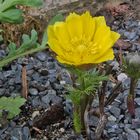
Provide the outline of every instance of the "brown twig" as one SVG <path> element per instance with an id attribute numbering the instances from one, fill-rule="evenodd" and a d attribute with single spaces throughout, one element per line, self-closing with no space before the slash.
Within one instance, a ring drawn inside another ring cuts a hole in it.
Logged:
<path id="1" fill-rule="evenodd" d="M 120 90 L 119 90 L 122 84 L 122 82 L 118 82 L 114 88 L 113 89 L 110 95 L 106 101 L 105 104 L 105 106 L 110 105 L 114 100 L 114 98 L 115 100 L 117 96 L 121 93 Z"/>
<path id="2" fill-rule="evenodd" d="M 100 140 L 101 139 L 101 135 L 104 129 L 105 125 L 107 121 L 107 116 L 105 114 L 101 116 L 95 131 L 95 138 L 96 140 Z"/>
<path id="3" fill-rule="evenodd" d="M 27 99 L 28 94 L 28 90 L 27 79 L 26 66 L 24 64 L 22 67 L 22 96 Z"/>

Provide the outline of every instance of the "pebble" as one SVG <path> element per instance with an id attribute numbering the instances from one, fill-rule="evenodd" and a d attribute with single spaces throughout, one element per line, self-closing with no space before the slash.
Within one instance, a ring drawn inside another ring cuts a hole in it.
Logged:
<path id="1" fill-rule="evenodd" d="M 29 91 L 30 94 L 34 96 L 38 95 L 38 90 L 35 88 L 30 88 Z"/>
<path id="2" fill-rule="evenodd" d="M 120 116 L 121 110 L 120 108 L 113 106 L 111 106 L 110 111 L 113 115 L 117 118 Z"/>
<path id="3" fill-rule="evenodd" d="M 112 115 L 111 114 L 108 118 L 108 121 L 114 121 L 114 123 L 117 119 Z"/>
<path id="4" fill-rule="evenodd" d="M 140 118 L 140 108 L 135 108 L 135 116 L 136 118 Z"/>
<path id="5" fill-rule="evenodd" d="M 138 134 L 133 130 L 129 129 L 128 128 L 126 132 L 128 133 L 126 133 L 127 139 L 128 140 L 139 140 Z"/>
<path id="6" fill-rule="evenodd" d="M 135 100 L 136 104 L 140 106 L 140 97 L 138 98 L 133 99 Z"/>
<path id="7" fill-rule="evenodd" d="M 37 60 L 38 59 L 41 61 L 45 61 L 47 58 L 47 53 L 43 52 L 40 52 L 36 53 Z"/>

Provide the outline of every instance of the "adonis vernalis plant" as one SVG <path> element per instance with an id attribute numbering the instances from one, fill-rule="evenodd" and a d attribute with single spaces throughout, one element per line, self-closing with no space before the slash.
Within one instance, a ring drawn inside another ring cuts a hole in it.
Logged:
<path id="1" fill-rule="evenodd" d="M 55 24 L 49 25 L 47 29 L 48 39 L 48 43 L 51 49 L 56 55 L 56 59 L 61 63 L 65 64 L 71 68 L 68 69 L 72 70 L 72 73 L 79 77 L 74 80 L 74 86 L 73 88 L 69 86 L 68 91 L 71 93 L 68 95 L 73 102 L 74 106 L 74 116 L 73 121 L 75 130 L 78 134 L 86 130 L 85 129 L 84 114 L 86 107 L 88 103 L 92 99 L 96 89 L 100 86 L 100 82 L 107 78 L 103 75 L 101 76 L 96 70 L 96 64 L 98 64 L 110 60 L 114 59 L 114 54 L 112 46 L 113 46 L 120 36 L 119 34 L 111 30 L 106 24 L 105 18 L 102 16 L 96 17 L 92 17 L 88 11 L 80 15 L 75 13 L 71 13 L 67 16 L 65 21 L 56 22 Z M 88 70 L 85 68 L 90 65 L 94 65 L 95 66 Z"/>

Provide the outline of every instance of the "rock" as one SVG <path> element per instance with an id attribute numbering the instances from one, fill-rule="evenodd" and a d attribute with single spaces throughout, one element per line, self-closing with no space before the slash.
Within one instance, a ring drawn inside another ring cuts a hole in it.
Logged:
<path id="1" fill-rule="evenodd" d="M 91 115 L 88 121 L 89 126 L 95 126 L 95 128 L 98 124 L 99 118 L 93 115 Z"/>
<path id="2" fill-rule="evenodd" d="M 117 119 L 119 117 L 121 112 L 120 108 L 113 106 L 111 106 L 110 111 Z"/>
<path id="3" fill-rule="evenodd" d="M 37 60 L 38 59 L 41 61 L 45 61 L 47 58 L 47 53 L 43 52 L 40 52 L 36 53 Z"/>
<path id="4" fill-rule="evenodd" d="M 139 98 L 135 98 L 135 100 L 136 104 L 140 106 L 140 96 Z"/>
<path id="5" fill-rule="evenodd" d="M 140 118 L 140 108 L 136 108 L 135 111 L 135 116 L 136 118 Z"/>
<path id="6" fill-rule="evenodd" d="M 38 90 L 35 88 L 30 88 L 29 91 L 30 94 L 34 96 L 38 95 Z"/>
<path id="7" fill-rule="evenodd" d="M 64 103 L 65 107 L 64 105 L 64 110 L 67 116 L 68 114 L 72 119 L 73 114 L 72 116 L 73 109 L 73 105 L 71 100 L 66 99 L 66 101 Z"/>
<path id="8" fill-rule="evenodd" d="M 125 73 L 120 73 L 117 77 L 118 81 L 124 82 L 128 77 Z"/>
<path id="9" fill-rule="evenodd" d="M 41 99 L 44 104 L 46 104 L 46 106 L 49 106 L 51 104 L 61 104 L 62 102 L 62 98 L 61 98 L 57 96 L 56 97 L 56 92 L 52 91 L 54 90 L 51 91 L 49 90 L 48 94 L 42 97 Z"/>
<path id="10" fill-rule="evenodd" d="M 46 68 L 42 68 L 40 69 L 39 70 L 40 74 L 44 76 L 48 75 L 48 69 Z"/>
<path id="11" fill-rule="evenodd" d="M 5 88 L 0 88 L 0 96 L 4 95 L 5 91 L 6 91 Z"/>
<path id="12" fill-rule="evenodd" d="M 4 58 L 6 55 L 5 51 L 4 50 L 0 50 L 0 59 Z"/>
<path id="13" fill-rule="evenodd" d="M 112 115 L 111 114 L 108 118 L 108 121 L 114 121 L 114 123 L 117 119 Z"/>
<path id="14" fill-rule="evenodd" d="M 130 40 L 132 40 L 136 37 L 137 33 L 135 32 L 126 32 L 128 31 L 124 32 L 124 36 L 128 38 Z"/>
<path id="15" fill-rule="evenodd" d="M 12 129 L 11 134 L 11 140 L 27 140 L 31 139 L 30 132 L 28 127 L 22 127 L 24 128 L 20 127 L 14 127 L 16 128 Z"/>
<path id="16" fill-rule="evenodd" d="M 128 132 L 126 134 L 127 140 L 139 140 L 138 135 L 134 130 L 129 129 L 128 128 L 126 132 Z"/>
<path id="17" fill-rule="evenodd" d="M 22 130 L 22 139 L 25 140 L 30 140 L 31 138 L 31 136 L 30 131 L 28 127 L 23 127 Z"/>

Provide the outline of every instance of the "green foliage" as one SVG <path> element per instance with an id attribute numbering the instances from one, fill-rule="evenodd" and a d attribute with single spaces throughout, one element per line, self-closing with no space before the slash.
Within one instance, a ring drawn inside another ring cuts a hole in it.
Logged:
<path id="1" fill-rule="evenodd" d="M 2 117 L 2 110 L 4 110 L 8 111 L 8 119 L 11 119 L 17 115 L 21 112 L 20 107 L 27 101 L 25 99 L 18 96 L 14 98 L 10 97 L 1 97 L 0 100 L 0 117 Z"/>
<path id="2" fill-rule="evenodd" d="M 64 16 L 62 14 L 58 14 L 52 18 L 49 23 L 49 25 L 53 25 L 55 22 L 59 21 L 63 21 L 64 20 Z"/>
<path id="3" fill-rule="evenodd" d="M 41 45 L 37 42 L 38 38 L 37 32 L 33 29 L 31 32 L 31 37 L 25 34 L 22 37 L 22 42 L 20 47 L 18 48 L 16 48 L 16 45 L 12 42 L 10 43 L 8 47 L 9 51 L 9 53 L 6 57 L 1 60 L 0 61 L 0 68 L 1 68 L 10 62 L 20 57 L 22 57 L 26 55 L 31 54 L 35 52 L 36 52 L 46 49 L 47 40 L 44 38 L 45 39 L 41 41 L 43 42 Z M 46 44 L 44 43 L 46 40 Z"/>
<path id="4" fill-rule="evenodd" d="M 23 15 L 22 17 L 23 11 L 17 8 L 16 5 L 20 5 L 31 6 L 41 6 L 43 2 L 41 1 L 43 0 L 0 0 L 0 22 L 16 23 L 22 23 L 23 21 Z"/>
<path id="5" fill-rule="evenodd" d="M 82 128 L 80 118 L 80 114 L 79 114 L 76 112 L 74 112 L 74 116 L 73 120 L 74 126 L 76 133 L 81 133 L 81 126 Z"/>

